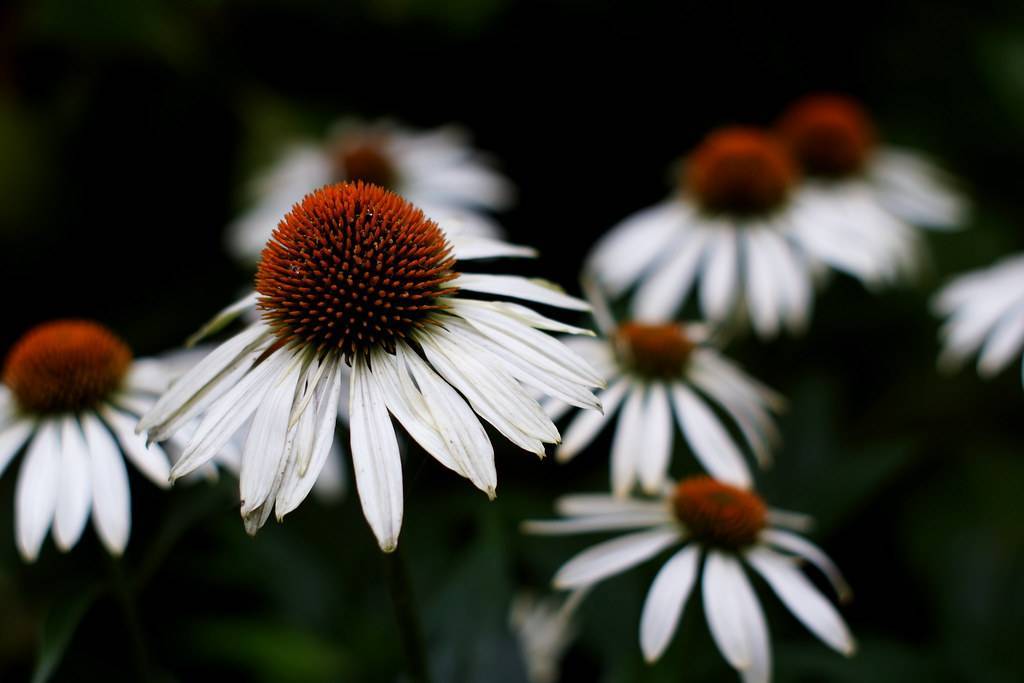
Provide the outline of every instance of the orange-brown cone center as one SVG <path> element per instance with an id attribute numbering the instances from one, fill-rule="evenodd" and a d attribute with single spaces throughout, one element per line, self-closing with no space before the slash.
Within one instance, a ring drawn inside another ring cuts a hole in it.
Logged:
<path id="1" fill-rule="evenodd" d="M 632 371 L 643 376 L 653 378 L 677 378 L 683 370 L 695 345 L 686 335 L 682 326 L 673 323 L 657 324 L 649 324 L 634 322 L 627 322 L 620 325 L 615 333 L 615 346 L 620 361 Z"/>
<path id="2" fill-rule="evenodd" d="M 318 349 L 341 351 L 349 362 L 356 353 L 378 346 L 392 353 L 397 342 L 428 322 L 430 313 L 442 307 L 438 297 L 453 290 L 445 284 L 456 277 L 451 249 L 442 231 L 417 208 L 399 196 L 380 187 L 359 182 L 330 185 L 309 194 L 283 218 L 263 252 L 255 281 L 264 318 L 282 341 L 298 341 Z"/>
<path id="3" fill-rule="evenodd" d="M 352 182 L 359 181 L 389 189 L 394 189 L 398 179 L 398 172 L 386 149 L 383 138 L 378 136 L 338 140 L 332 150 L 335 180 Z"/>
<path id="4" fill-rule="evenodd" d="M 766 526 L 766 506 L 758 496 L 746 490 L 719 482 L 707 476 L 695 476 L 684 480 L 676 487 L 672 500 L 675 515 L 694 539 L 707 545 L 728 549 L 739 549 L 755 543 L 760 533 Z"/>
<path id="5" fill-rule="evenodd" d="M 24 410 L 37 413 L 76 411 L 93 407 L 118 389 L 131 364 L 132 355 L 128 346 L 105 327 L 93 322 L 80 320 L 62 320 L 42 324 L 32 329 L 19 339 L 10 351 L 5 362 L 3 381 L 11 389 L 19 406 Z"/>
<path id="6" fill-rule="evenodd" d="M 840 178 L 860 173 L 868 161 L 875 144 L 875 132 L 871 121 L 864 109 L 856 102 L 846 97 L 835 95 L 818 95 L 807 97 L 795 103 L 781 116 L 777 128 L 780 135 L 802 167 L 810 175 L 831 178 Z"/>
<path id="7" fill-rule="evenodd" d="M 738 214 L 754 214 L 768 212 L 782 205 L 796 181 L 797 175 L 795 164 L 784 147 L 772 135 L 754 128 L 732 127 L 714 132 L 708 136 L 689 158 L 686 170 L 684 189 L 690 192 L 705 211 Z"/>

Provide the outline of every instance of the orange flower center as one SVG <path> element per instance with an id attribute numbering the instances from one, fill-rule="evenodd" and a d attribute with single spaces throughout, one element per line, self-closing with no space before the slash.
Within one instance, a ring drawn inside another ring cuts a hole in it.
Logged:
<path id="1" fill-rule="evenodd" d="M 632 371 L 642 376 L 654 378 L 672 378 L 680 375 L 695 345 L 686 335 L 681 325 L 669 323 L 661 324 L 647 324 L 635 322 L 627 322 L 620 325 L 614 335 L 617 354 L 621 362 Z"/>
<path id="2" fill-rule="evenodd" d="M 51 413 L 83 410 L 94 406 L 118 389 L 131 364 L 132 354 L 128 346 L 105 327 L 93 322 L 78 320 L 60 320 L 39 325 L 22 336 L 9 352 L 5 363 L 3 381 L 11 389 L 19 406 L 24 410 L 36 413 Z"/>
<path id="3" fill-rule="evenodd" d="M 678 484 L 672 497 L 673 508 L 677 518 L 696 541 L 712 546 L 734 550 L 748 546 L 756 542 L 758 535 L 766 527 L 766 506 L 758 496 L 746 490 L 719 482 L 707 476 L 695 476 L 684 480 Z"/>
<path id="4" fill-rule="evenodd" d="M 773 137 L 767 133 L 753 128 L 733 127 L 713 132 L 702 142 L 689 159 L 684 180 L 685 188 L 690 192 L 705 211 L 738 214 L 754 214 L 768 212 L 783 204 L 797 179 L 797 173 L 794 163 L 785 148 Z"/>
<path id="5" fill-rule="evenodd" d="M 777 127 L 780 135 L 803 168 L 808 174 L 830 178 L 840 178 L 856 174 L 862 171 L 870 156 L 875 143 L 875 134 L 873 125 L 864 109 L 856 102 L 848 98 L 835 95 L 817 95 L 804 98 L 793 105 L 782 115 Z"/>
<path id="6" fill-rule="evenodd" d="M 396 342 L 428 322 L 429 314 L 442 307 L 437 298 L 454 290 L 444 284 L 456 277 L 451 249 L 442 231 L 418 209 L 399 196 L 377 186 L 357 182 L 331 185 L 310 193 L 282 219 L 263 252 L 255 281 L 264 318 L 282 341 L 297 340 L 321 350 L 340 350 L 350 363 L 355 353 L 379 346 L 393 353 Z"/>
<path id="7" fill-rule="evenodd" d="M 384 148 L 384 141 L 380 136 L 343 139 L 334 145 L 332 152 L 335 180 L 353 182 L 358 181 L 394 190 L 398 179 L 397 169 Z"/>

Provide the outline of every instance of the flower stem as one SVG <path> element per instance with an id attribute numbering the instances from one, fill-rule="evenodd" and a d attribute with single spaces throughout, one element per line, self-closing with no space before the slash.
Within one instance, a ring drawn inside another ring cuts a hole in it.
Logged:
<path id="1" fill-rule="evenodd" d="M 125 625 L 131 637 L 134 663 L 139 681 L 150 681 L 154 680 L 148 649 L 135 605 L 134 593 L 125 575 L 120 558 L 110 557 L 109 562 L 113 593 L 121 609 Z"/>
<path id="2" fill-rule="evenodd" d="M 400 550 L 383 554 L 384 570 L 395 613 L 396 620 L 410 678 L 413 683 L 430 683 L 421 624 L 408 571 Z"/>

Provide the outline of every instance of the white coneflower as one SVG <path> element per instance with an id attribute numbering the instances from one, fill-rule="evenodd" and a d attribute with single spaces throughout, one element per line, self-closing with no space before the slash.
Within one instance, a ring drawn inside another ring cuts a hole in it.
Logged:
<path id="1" fill-rule="evenodd" d="M 692 293 L 697 294 L 704 317 L 716 323 L 749 319 L 754 330 L 763 337 L 773 337 L 783 327 L 800 333 L 808 323 L 813 301 L 812 262 L 794 237 L 795 205 L 791 202 L 799 175 L 790 155 L 772 135 L 754 128 L 732 127 L 711 133 L 687 159 L 679 193 L 626 219 L 600 240 L 588 258 L 587 268 L 610 295 L 617 296 L 638 283 L 632 299 L 632 317 L 642 320 L 671 319 Z"/>
<path id="2" fill-rule="evenodd" d="M 588 304 L 566 295 L 549 283 L 508 275 L 465 274 L 455 270 L 458 260 L 520 254 L 518 249 L 497 241 L 484 250 L 478 241 L 449 237 L 417 208 L 388 190 L 359 182 L 330 185 L 308 195 L 284 217 L 265 249 L 256 275 L 256 291 L 246 305 L 260 308 L 261 319 L 224 343 L 176 383 L 138 426 L 158 442 L 174 433 L 181 424 L 202 415 L 198 429 L 171 474 L 176 478 L 202 464 L 250 418 L 254 418 L 243 448 L 240 480 L 243 516 L 250 533 L 260 528 L 274 509 L 279 519 L 300 504 L 316 480 L 334 437 L 340 394 L 347 391 L 351 452 L 363 512 L 384 551 L 395 550 L 403 515 L 402 465 L 390 412 L 428 453 L 493 497 L 497 486 L 493 448 L 477 414 L 517 446 L 543 456 L 545 443 L 558 443 L 559 432 L 523 384 L 591 409 L 600 405 L 588 388 L 603 385 L 596 372 L 561 343 L 539 330 L 567 331 L 572 329 L 518 304 L 467 298 L 465 292 L 504 296 L 583 311 Z"/>
<path id="3" fill-rule="evenodd" d="M 366 123 L 345 120 L 335 125 L 323 143 L 297 144 L 288 149 L 271 169 L 256 179 L 251 188 L 254 205 L 228 228 L 229 248 L 236 257 L 247 262 L 256 262 L 279 219 L 312 188 L 343 181 L 362 181 L 392 190 L 420 208 L 450 235 L 460 233 L 486 238 L 497 238 L 502 233 L 488 212 L 507 208 L 515 195 L 510 182 L 494 170 L 483 155 L 472 148 L 466 134 L 455 126 L 419 132 L 406 129 L 388 122 Z"/>
<path id="4" fill-rule="evenodd" d="M 835 608 L 800 571 L 799 560 L 805 560 L 823 572 L 842 600 L 850 597 L 849 588 L 832 562 L 819 548 L 786 528 L 796 519 L 793 513 L 770 510 L 756 494 L 706 477 L 692 477 L 671 488 L 661 500 L 620 499 L 605 495 L 566 496 L 557 505 L 567 519 L 526 523 L 530 533 L 563 534 L 640 529 L 593 547 L 572 558 L 555 574 L 554 586 L 563 589 L 584 589 L 647 560 L 672 547 L 683 545 L 662 567 L 649 590 L 641 616 L 639 641 L 646 661 L 655 662 L 669 645 L 691 593 L 701 575 L 703 606 L 710 631 L 724 658 L 740 672 L 745 683 L 765 683 L 771 679 L 771 656 L 768 631 L 761 607 L 743 567 L 746 563 L 763 578 L 798 620 L 829 646 L 847 656 L 855 651 L 855 642 Z"/>
<path id="5" fill-rule="evenodd" d="M 922 246 L 916 227 L 947 229 L 957 227 L 963 218 L 965 202 L 948 177 L 927 159 L 914 151 L 879 145 L 873 124 L 864 109 L 850 98 L 837 95 L 811 95 L 796 102 L 781 116 L 776 130 L 802 168 L 805 177 L 797 198 L 802 207 L 796 226 L 799 238 L 814 255 L 872 285 L 914 273 Z"/>
<path id="6" fill-rule="evenodd" d="M 586 591 L 575 591 L 564 599 L 553 597 L 541 598 L 529 593 L 517 595 L 511 607 L 509 619 L 518 641 L 529 680 L 533 683 L 555 683 L 558 679 L 559 668 L 562 657 L 575 638 L 577 630 L 574 621 L 574 614 Z"/>
<path id="7" fill-rule="evenodd" d="M 599 395 L 605 412 L 580 412 L 567 426 L 555 457 L 561 462 L 570 460 L 590 444 L 618 410 L 610 461 L 612 489 L 618 496 L 627 495 L 638 481 L 646 493 L 659 492 L 668 477 L 675 424 L 701 465 L 716 478 L 747 488 L 753 481 L 742 450 L 731 436 L 726 424 L 734 424 L 761 466 L 770 462 L 772 446 L 780 438 L 771 412 L 784 409 L 785 399 L 751 377 L 711 345 L 706 327 L 699 324 L 625 322 L 615 325 L 599 300 L 595 303 L 604 338 L 567 339 L 567 344 L 606 377 L 609 387 Z M 547 411 L 555 420 L 571 408 L 568 404 L 552 400 L 546 403 Z"/>
<path id="8" fill-rule="evenodd" d="M 130 348 L 109 330 L 93 321 L 61 320 L 43 324 L 29 331 L 14 345 L 6 359 L 0 391 L 0 473 L 27 442 L 28 446 L 17 480 L 15 507 L 16 543 L 26 561 L 35 561 L 49 529 L 59 550 L 68 551 L 79 541 L 90 513 L 101 541 L 111 554 L 121 554 L 128 542 L 131 524 L 130 493 L 125 458 L 132 462 L 139 471 L 161 488 L 169 485 L 170 461 L 161 446 L 149 445 L 133 431 L 139 414 L 151 408 L 176 374 L 174 364 L 152 359 L 133 360 Z M 185 446 L 180 437 L 171 442 L 172 455 Z M 217 452 L 230 455 L 230 443 Z"/>
<path id="9" fill-rule="evenodd" d="M 990 267 L 959 276 L 940 291 L 933 301 L 933 306 L 937 313 L 948 318 L 941 331 L 943 346 L 940 364 L 946 366 L 960 365 L 970 356 L 978 352 L 977 372 L 984 377 L 990 377 L 1002 370 L 1019 355 L 1024 344 L 1024 255 L 1016 255 L 1004 259 Z"/>

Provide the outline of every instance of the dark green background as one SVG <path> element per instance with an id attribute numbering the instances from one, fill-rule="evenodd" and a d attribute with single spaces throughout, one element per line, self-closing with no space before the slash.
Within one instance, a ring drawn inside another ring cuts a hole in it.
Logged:
<path id="1" fill-rule="evenodd" d="M 300 1 L 17 0 L 0 8 L 0 271 L 4 288 L 0 348 L 5 349 L 30 325 L 58 316 L 91 316 L 111 325 L 143 355 L 171 348 L 238 292 L 251 276 L 223 255 L 221 230 L 238 209 L 242 182 L 284 139 L 317 134 L 338 114 L 393 115 L 418 126 L 463 121 L 522 189 L 520 206 L 502 217 L 514 240 L 539 246 L 544 257 L 525 268 L 573 287 L 581 257 L 599 234 L 625 215 L 665 195 L 670 165 L 713 125 L 769 122 L 792 97 L 820 88 L 850 92 L 869 104 L 887 138 L 931 151 L 964 180 L 976 206 L 967 232 L 930 238 L 934 260 L 920 284 L 875 295 L 840 277 L 818 301 L 813 329 L 805 339 L 738 343 L 729 351 L 792 399 L 777 467 L 761 479 L 770 503 L 812 513 L 821 521 L 813 535 L 845 569 L 857 597 L 844 611 L 862 646 L 849 662 L 813 640 L 764 589 L 780 681 L 1018 681 L 1024 673 L 1019 654 L 1024 622 L 1024 434 L 1019 367 L 987 383 L 968 370 L 947 378 L 934 372 L 936 323 L 925 306 L 932 291 L 949 275 L 1024 248 L 1024 27 L 1019 3 L 865 2 L 803 8 L 782 4 L 468 0 Z M 121 567 L 111 566 L 90 530 L 74 553 L 61 557 L 49 543 L 36 566 L 24 566 L 14 550 L 12 513 L 17 462 L 0 481 L 0 679 L 30 680 L 42 635 L 58 681 L 133 680 L 132 635 L 109 583 L 120 571 L 137 606 L 153 669 L 165 680 L 394 681 L 403 667 L 377 552 L 353 495 L 334 507 L 310 500 L 282 526 L 272 523 L 254 540 L 245 536 L 233 505 L 233 481 L 160 492 L 132 472 L 134 529 Z M 605 488 L 607 436 L 567 468 L 500 448 L 500 495 L 494 504 L 414 449 L 406 465 L 407 510 L 402 542 L 424 611 L 431 662 L 438 681 L 496 683 L 525 680 L 506 622 L 508 600 L 518 585 L 542 589 L 558 565 L 593 539 L 523 539 L 515 528 L 523 517 L 547 515 L 556 494 Z M 603 584 L 584 605 L 582 635 L 565 660 L 565 681 L 731 681 L 694 601 L 670 650 L 656 667 L 643 665 L 636 639 L 641 602 L 658 562 Z"/>

